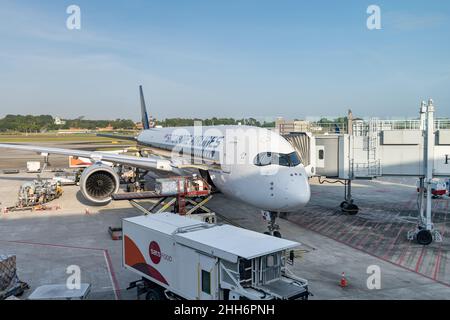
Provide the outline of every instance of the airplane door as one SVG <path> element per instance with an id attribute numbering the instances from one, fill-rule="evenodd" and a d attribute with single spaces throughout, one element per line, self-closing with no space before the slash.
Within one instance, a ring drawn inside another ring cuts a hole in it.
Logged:
<path id="1" fill-rule="evenodd" d="M 231 173 L 231 166 L 229 164 L 223 163 L 221 165 L 221 169 L 223 173 L 227 173 L 227 174 Z M 226 161 L 225 158 L 224 161 Z"/>
<path id="2" fill-rule="evenodd" d="M 325 166 L 325 147 L 323 146 L 317 146 L 316 149 L 316 167 L 319 168 L 324 168 Z"/>
<path id="3" fill-rule="evenodd" d="M 198 275 L 199 279 L 198 280 L 199 284 L 198 289 L 198 298 L 201 300 L 214 300 L 218 294 L 218 277 L 216 267 L 216 259 L 199 253 Z"/>
<path id="4" fill-rule="evenodd" d="M 221 168 L 224 173 L 231 173 L 231 165 L 235 163 L 236 160 L 237 138 L 235 138 L 231 141 L 227 141 L 229 142 L 225 143 L 224 154 L 223 153 Z"/>

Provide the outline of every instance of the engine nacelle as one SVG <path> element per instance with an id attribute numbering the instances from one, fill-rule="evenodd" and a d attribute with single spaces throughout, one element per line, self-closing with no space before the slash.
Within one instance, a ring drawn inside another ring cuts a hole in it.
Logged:
<path id="1" fill-rule="evenodd" d="M 85 198 L 95 204 L 102 205 L 109 203 L 113 194 L 118 192 L 120 184 L 120 178 L 113 168 L 102 163 L 95 163 L 84 170 L 80 178 L 80 188 L 82 193 Z"/>

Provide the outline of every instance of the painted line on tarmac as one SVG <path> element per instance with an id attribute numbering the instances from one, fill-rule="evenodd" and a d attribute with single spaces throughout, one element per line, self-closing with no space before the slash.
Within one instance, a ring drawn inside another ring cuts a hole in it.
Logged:
<path id="1" fill-rule="evenodd" d="M 392 261 L 381 256 L 378 256 L 364 249 L 358 248 L 353 245 L 319 232 L 313 231 L 331 240 L 335 241 L 339 243 L 347 246 L 354 249 L 362 252 L 368 255 L 381 260 L 395 266 L 414 273 L 423 277 L 450 288 L 450 283 L 447 283 L 437 279 L 433 279 L 433 278 L 427 275 L 421 273 L 415 272 L 415 270 L 402 265 L 399 265 Z M 296 223 L 299 225 L 304 228 L 306 228 L 305 226 L 299 223 Z"/>
<path id="2" fill-rule="evenodd" d="M 436 266 L 434 271 L 433 278 L 434 279 L 436 280 L 440 269 L 441 264 L 442 248 L 442 241 L 439 246 L 438 253 L 436 258 L 435 265 Z M 446 231 L 446 227 L 448 211 L 448 200 L 447 202 L 446 209 L 447 209 L 444 215 L 444 220 L 442 229 L 441 233 L 443 239 Z"/>
<path id="3" fill-rule="evenodd" d="M 109 275 L 113 288 L 113 290 L 116 300 L 121 300 L 118 282 L 114 270 L 109 253 L 107 249 L 99 248 L 87 247 L 73 246 L 57 244 L 41 243 L 37 242 L 23 241 L 18 240 L 14 241 L 8 240 L 0 240 L 0 241 L 9 243 L 13 243 L 33 245 L 62 248 L 87 250 L 99 251 L 103 252 L 108 271 Z"/>

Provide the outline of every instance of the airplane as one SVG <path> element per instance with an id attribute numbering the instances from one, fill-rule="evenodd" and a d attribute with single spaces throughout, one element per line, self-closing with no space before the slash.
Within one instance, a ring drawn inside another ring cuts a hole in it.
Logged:
<path id="1" fill-rule="evenodd" d="M 181 174 L 185 169 L 198 169 L 201 176 L 210 184 L 226 196 L 260 209 L 269 223 L 270 234 L 281 237 L 275 221 L 279 213 L 297 211 L 309 202 L 311 193 L 308 179 L 313 168 L 305 167 L 301 162 L 297 153 L 291 144 L 276 132 L 263 128 L 241 125 L 229 125 L 177 127 L 156 128 L 150 126 L 142 86 L 139 86 L 143 129 L 137 136 L 98 135 L 134 141 L 140 146 L 151 148 L 155 155 L 143 157 L 120 155 L 97 151 L 87 151 L 27 145 L 0 144 L 0 148 L 4 148 L 35 152 L 47 157 L 50 153 L 90 159 L 95 163 L 84 170 L 80 179 L 80 188 L 84 197 L 94 204 L 105 205 L 111 201 L 111 196 L 119 190 L 120 179 L 114 168 L 103 163 L 103 161 L 144 170 L 153 169 Z"/>

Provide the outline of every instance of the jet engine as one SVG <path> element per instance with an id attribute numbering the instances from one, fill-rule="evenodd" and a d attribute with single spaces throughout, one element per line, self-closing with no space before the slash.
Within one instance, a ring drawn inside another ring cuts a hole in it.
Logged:
<path id="1" fill-rule="evenodd" d="M 85 198 L 95 204 L 104 205 L 110 202 L 112 194 L 118 192 L 120 182 L 118 174 L 114 170 L 113 168 L 102 163 L 95 163 L 84 170 L 80 178 L 80 188 L 82 193 Z"/>

